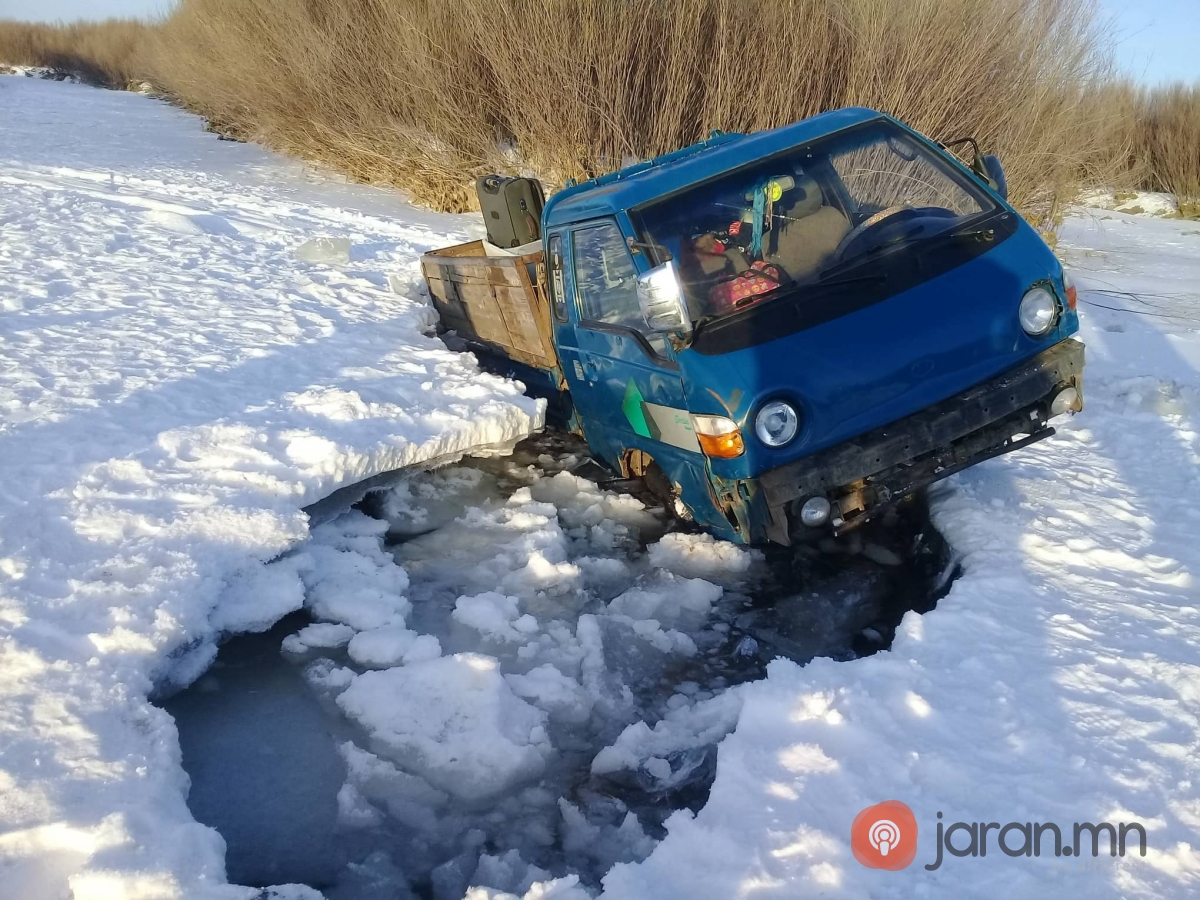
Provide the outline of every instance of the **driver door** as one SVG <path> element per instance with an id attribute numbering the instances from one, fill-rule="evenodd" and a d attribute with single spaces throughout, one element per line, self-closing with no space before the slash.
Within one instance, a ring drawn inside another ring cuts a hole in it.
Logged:
<path id="1" fill-rule="evenodd" d="M 590 447 L 610 465 L 618 469 L 625 452 L 634 448 L 644 450 L 669 472 L 681 463 L 694 464 L 703 461 L 686 406 L 680 369 L 670 346 L 662 336 L 649 334 L 641 314 L 636 292 L 637 268 L 616 220 L 601 219 L 572 228 L 563 257 L 564 293 L 571 301 L 565 311 L 568 320 L 559 326 L 559 347 L 564 371 Z"/>

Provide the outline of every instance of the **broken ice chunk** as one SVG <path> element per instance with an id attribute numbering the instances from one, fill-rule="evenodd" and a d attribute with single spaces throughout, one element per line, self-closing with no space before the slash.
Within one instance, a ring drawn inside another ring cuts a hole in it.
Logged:
<path id="1" fill-rule="evenodd" d="M 533 669 L 526 674 L 511 674 L 504 677 L 516 695 L 532 702 L 556 720 L 577 724 L 588 721 L 594 701 L 583 689 L 577 680 L 560 672 L 556 667 L 550 664 L 544 664 Z"/>
<path id="2" fill-rule="evenodd" d="M 420 635 L 402 625 L 391 624 L 359 633 L 352 638 L 347 649 L 350 658 L 361 665 L 374 668 L 386 668 L 398 665 L 434 659 L 442 655 L 439 640 L 431 635 Z"/>
<path id="3" fill-rule="evenodd" d="M 669 570 L 677 575 L 702 578 L 725 583 L 736 583 L 743 579 L 754 561 L 764 559 L 761 551 L 747 549 L 703 533 L 695 534 L 675 532 L 668 534 L 647 548 L 649 563 L 656 568 Z"/>
<path id="4" fill-rule="evenodd" d="M 370 733 L 378 750 L 406 769 L 422 776 L 431 784 L 465 800 L 484 800 L 541 774 L 552 748 L 545 730 L 546 714 L 518 697 L 505 680 L 494 657 L 465 653 L 397 668 L 363 673 L 337 700 L 339 706 Z"/>
<path id="5" fill-rule="evenodd" d="M 317 237 L 303 243 L 295 251 L 296 258 L 303 262 L 326 265 L 347 265 L 350 261 L 350 255 L 351 243 L 349 239 L 339 238 Z"/>
<path id="6" fill-rule="evenodd" d="M 499 641 L 517 642 L 526 640 L 539 629 L 536 617 L 519 614 L 519 598 L 494 592 L 486 592 L 475 596 L 460 597 L 456 602 L 452 616 L 454 620 L 475 630 L 484 636 Z"/>
<path id="7" fill-rule="evenodd" d="M 752 657 L 757 655 L 759 649 L 758 642 L 752 637 L 746 635 L 740 640 L 735 649 L 735 655 L 743 657 Z"/>
<path id="8" fill-rule="evenodd" d="M 352 669 L 345 667 L 340 667 L 332 660 L 328 658 L 319 658 L 305 668 L 303 675 L 308 683 L 319 690 L 340 691 L 347 687 L 358 676 Z"/>
<path id="9" fill-rule="evenodd" d="M 705 617 L 710 611 L 712 606 L 723 595 L 723 589 L 719 586 L 703 580 L 675 576 L 662 570 L 657 578 L 631 588 L 613 599 L 607 607 L 611 614 L 627 616 L 635 620 L 656 620 L 666 626 L 673 626 L 685 618 Z"/>
<path id="10" fill-rule="evenodd" d="M 288 653 L 301 654 L 312 648 L 337 648 L 349 642 L 355 633 L 354 629 L 344 624 L 314 623 L 305 627 L 298 632 L 285 638 L 281 648 Z"/>

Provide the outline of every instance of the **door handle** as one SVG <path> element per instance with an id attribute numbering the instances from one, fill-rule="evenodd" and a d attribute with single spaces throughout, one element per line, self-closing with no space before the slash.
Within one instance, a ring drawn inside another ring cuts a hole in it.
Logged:
<path id="1" fill-rule="evenodd" d="M 593 382 L 599 379 L 599 366 L 591 359 L 589 358 L 584 360 L 584 367 L 588 382 Z"/>

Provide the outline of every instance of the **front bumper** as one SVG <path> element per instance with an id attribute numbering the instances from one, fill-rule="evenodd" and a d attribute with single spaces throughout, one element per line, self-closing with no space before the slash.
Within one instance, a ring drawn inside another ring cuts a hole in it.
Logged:
<path id="1" fill-rule="evenodd" d="M 833 506 L 830 524 L 836 534 L 863 524 L 886 506 L 938 480 L 984 460 L 1027 446 L 1055 433 L 1048 423 L 1052 398 L 1066 386 L 1075 386 L 1079 399 L 1075 409 L 1082 409 L 1084 344 L 1070 338 L 990 380 L 896 422 L 760 475 L 754 492 L 759 515 L 750 515 L 752 537 L 789 545 L 795 521 L 792 513 L 799 503 L 817 495 L 827 497 Z"/>

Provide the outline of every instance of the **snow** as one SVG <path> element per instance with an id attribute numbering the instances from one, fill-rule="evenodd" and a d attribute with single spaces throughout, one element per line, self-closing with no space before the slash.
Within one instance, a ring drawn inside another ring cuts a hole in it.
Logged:
<path id="1" fill-rule="evenodd" d="M 933 517 L 962 573 L 932 613 L 906 616 L 889 651 L 854 660 L 772 661 L 764 679 L 731 687 L 721 672 L 761 646 L 729 626 L 766 556 L 691 533 L 662 534 L 662 515 L 543 460 L 410 473 L 379 497 L 384 519 L 336 510 L 314 525 L 301 507 L 387 470 L 503 448 L 540 425 L 539 406 L 427 335 L 433 315 L 420 296 L 415 258 L 422 249 L 461 240 L 462 220 L 418 212 L 382 192 L 340 185 L 250 147 L 217 141 L 184 113 L 143 97 L 16 77 L 1 80 L 0 407 L 0 574 L 0 896 L 316 900 L 312 887 L 239 888 L 226 883 L 223 838 L 191 817 L 204 803 L 243 804 L 242 832 L 282 811 L 267 784 L 246 774 L 228 793 L 190 797 L 175 723 L 147 698 L 201 678 L 196 697 L 221 697 L 237 677 L 211 667 L 221 634 L 262 630 L 302 606 L 313 620 L 282 640 L 280 657 L 302 685 L 295 720 L 275 719 L 249 694 L 258 727 L 240 738 L 240 751 L 284 720 L 305 740 L 272 765 L 315 799 L 298 845 L 274 851 L 320 861 L 326 842 L 353 834 L 365 851 L 335 870 L 330 898 L 413 897 L 420 864 L 436 900 L 582 900 L 597 883 L 607 898 L 1064 896 L 1185 898 L 1200 889 L 1200 311 L 1200 224 L 1172 218 L 1169 200 L 1145 196 L 1072 213 L 1058 243 L 1078 285 L 1088 354 L 1086 409 L 1049 440 L 957 475 L 933 491 Z M 935 872 L 937 822 L 1142 822 L 1149 852 L 1116 860 L 948 856 Z M 863 868 L 849 849 L 850 824 L 861 809 L 890 798 L 908 803 L 920 824 L 916 863 L 898 874 Z M 708 801 L 658 822 L 578 775 L 643 792 L 682 791 L 716 768 Z M 780 615 L 828 603 L 808 645 L 853 618 L 860 595 L 813 596 L 805 583 L 780 600 Z M 224 753 L 213 728 L 198 737 L 209 763 Z M 894 551 L 863 543 L 862 555 L 892 567 Z M 341 716 L 330 746 L 322 708 Z"/>
<path id="2" fill-rule="evenodd" d="M 1080 204 L 1085 208 L 1122 212 L 1127 214 L 1166 217 L 1173 217 L 1179 214 L 1179 207 L 1175 197 L 1168 193 L 1140 191 L 1115 191 L 1108 189 L 1099 189 L 1086 192 L 1080 197 Z"/>
<path id="3" fill-rule="evenodd" d="M 0 897 L 247 898 L 257 891 L 225 885 L 223 840 L 191 817 L 175 726 L 147 697 L 202 675 L 222 632 L 263 629 L 325 587 L 294 561 L 262 567 L 311 533 L 302 507 L 360 479 L 424 461 L 452 459 L 473 448 L 506 446 L 541 425 L 541 409 L 515 384 L 481 374 L 471 357 L 453 353 L 428 334 L 434 315 L 419 293 L 417 257 L 424 249 L 464 240 L 461 219 L 419 212 L 384 191 L 342 185 L 254 147 L 216 140 L 196 118 L 147 97 L 27 78 L 0 78 L 0 416 L 0 694 Z M 406 607 L 379 594 L 332 593 L 317 606 L 355 631 L 401 620 Z M 351 241 L 351 262 L 339 267 L 300 262 L 293 250 L 316 235 Z M 322 570 L 352 587 L 353 575 L 327 562 Z"/>
<path id="4" fill-rule="evenodd" d="M 1092 209 L 1068 217 L 1058 245 L 1078 285 L 1088 353 L 1085 412 L 1073 419 L 1056 421 L 1057 436 L 954 477 L 933 495 L 933 518 L 958 555 L 963 573 L 933 613 L 907 616 L 890 651 L 845 663 L 820 658 L 802 668 L 782 659 L 771 663 L 766 680 L 740 687 L 736 729 L 720 744 L 717 774 L 708 802 L 697 815 L 681 810 L 667 821 L 668 835 L 641 864 L 617 865 L 604 880 L 605 898 L 859 896 L 906 898 L 916 896 L 1186 897 L 1200 889 L 1200 593 L 1200 225 Z M 1148 854 L 1110 857 L 1014 859 L 994 851 L 981 858 L 946 858 L 937 872 L 924 870 L 935 859 L 937 814 L 946 822 L 1142 822 L 1148 834 Z M 919 828 L 917 861 L 901 873 L 879 872 L 857 864 L 849 847 L 850 825 L 859 810 L 890 798 L 912 806 Z M 670 718 L 652 730 L 634 725 L 596 765 L 636 764 L 671 735 Z"/>

